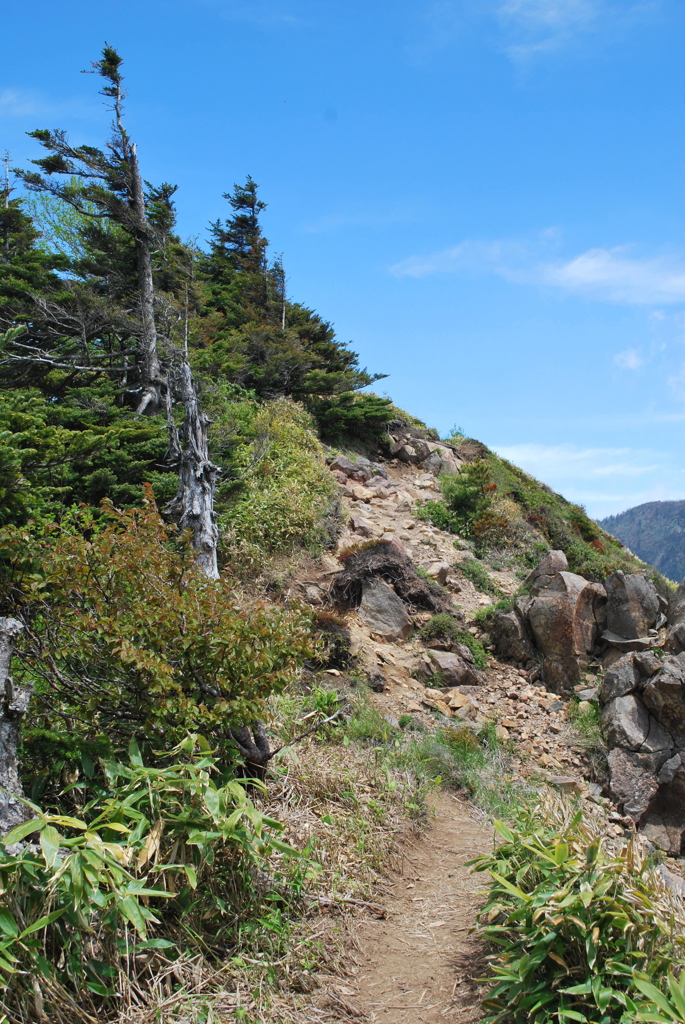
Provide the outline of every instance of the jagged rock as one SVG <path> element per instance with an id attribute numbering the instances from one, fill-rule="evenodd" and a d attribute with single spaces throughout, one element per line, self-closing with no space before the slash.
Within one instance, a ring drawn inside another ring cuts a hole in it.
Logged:
<path id="1" fill-rule="evenodd" d="M 446 686 L 455 687 L 466 685 L 479 685 L 482 680 L 471 659 L 470 663 L 462 653 L 435 651 L 430 651 L 430 658 L 435 671 L 442 675 Z M 461 647 L 465 645 L 457 645 Z"/>
<path id="2" fill-rule="evenodd" d="M 392 454 L 402 462 L 409 464 L 417 465 L 421 460 L 421 456 L 415 446 L 419 443 L 415 441 L 411 444 L 405 443 L 401 444 L 394 448 Z"/>
<path id="3" fill-rule="evenodd" d="M 681 622 L 671 626 L 668 630 L 666 640 L 664 644 L 664 650 L 670 653 L 677 654 L 682 653 L 685 649 L 685 623 Z"/>
<path id="4" fill-rule="evenodd" d="M 650 841 L 664 850 L 672 856 L 679 856 L 682 851 L 685 828 L 685 770 L 681 764 L 669 784 L 661 785 L 644 819 L 643 833 Z"/>
<path id="5" fill-rule="evenodd" d="M 671 871 L 661 863 L 656 870 L 659 877 L 662 883 L 667 890 L 673 894 L 681 898 L 685 897 L 685 879 Z"/>
<path id="6" fill-rule="evenodd" d="M 558 693 L 569 690 L 577 683 L 588 666 L 589 656 L 595 646 L 603 621 L 606 596 L 604 589 L 600 584 L 590 582 L 578 575 L 563 571 L 557 573 L 549 585 L 534 598 L 528 611 L 528 620 L 537 646 L 544 656 L 542 669 L 544 682 Z"/>
<path id="7" fill-rule="evenodd" d="M 410 635 L 413 626 L 402 601 L 397 595 L 386 583 L 379 579 L 365 580 L 362 586 L 362 599 L 359 608 L 359 613 L 369 627 L 371 631 L 386 640 L 404 639 Z"/>
<path id="8" fill-rule="evenodd" d="M 360 516 L 352 515 L 349 520 L 350 529 L 355 533 L 367 538 L 373 537 L 376 531 L 370 521 Z"/>
<path id="9" fill-rule="evenodd" d="M 637 821 L 644 815 L 656 795 L 659 788 L 656 776 L 659 763 L 658 755 L 633 753 L 617 747 L 609 752 L 608 761 L 610 772 L 610 789 L 613 799 L 622 807 L 624 812 Z"/>
<path id="10" fill-rule="evenodd" d="M 355 462 L 342 455 L 338 455 L 331 463 L 329 467 L 331 471 L 338 471 L 344 473 L 347 477 L 360 482 L 365 482 L 371 478 L 372 474 L 368 460 L 359 460 Z"/>
<path id="11" fill-rule="evenodd" d="M 651 714 L 649 717 L 649 730 L 647 738 L 640 748 L 640 752 L 653 753 L 666 751 L 671 752 L 673 748 L 673 738 Z"/>
<path id="12" fill-rule="evenodd" d="M 369 672 L 367 678 L 368 686 L 372 691 L 380 693 L 384 692 L 386 685 L 386 679 L 382 672 L 377 668 L 372 668 Z"/>
<path id="13" fill-rule="evenodd" d="M 351 497 L 355 500 L 361 501 L 367 503 L 369 503 L 374 496 L 374 492 L 360 484 L 354 484 L 351 488 Z"/>
<path id="14" fill-rule="evenodd" d="M 308 586 L 305 590 L 305 600 L 311 605 L 321 605 L 323 602 L 323 596 L 318 587 L 312 586 Z"/>
<path id="15" fill-rule="evenodd" d="M 685 652 L 678 655 L 666 657 L 663 662 L 663 666 L 647 683 L 643 692 L 643 699 L 645 704 L 658 720 L 673 736 L 675 746 L 679 748 L 685 747 Z"/>
<path id="16" fill-rule="evenodd" d="M 602 632 L 602 639 L 620 653 L 647 651 L 658 643 L 658 637 L 648 637 L 626 638 L 615 633 L 609 630 Z"/>
<path id="17" fill-rule="evenodd" d="M 682 764 L 681 755 L 677 753 L 663 764 L 656 779 L 660 785 L 667 785 L 671 783 L 675 777 Z"/>
<path id="18" fill-rule="evenodd" d="M 448 449 L 438 445 L 429 443 L 430 453 L 421 463 L 421 468 L 431 473 L 436 476 L 446 472 L 453 473 L 459 473 L 462 462 L 456 458 L 452 452 Z"/>
<path id="19" fill-rule="evenodd" d="M 669 628 L 664 648 L 671 653 L 678 654 L 685 651 L 685 580 L 670 597 L 668 604 L 667 620 Z"/>
<path id="20" fill-rule="evenodd" d="M 551 550 L 546 553 L 538 564 L 525 579 L 524 585 L 529 588 L 531 595 L 535 596 L 550 585 L 556 573 L 568 571 L 568 563 L 565 553 L 560 550 Z"/>
<path id="21" fill-rule="evenodd" d="M 637 652 L 634 657 L 635 665 L 641 677 L 648 678 L 655 674 L 662 667 L 662 662 L 653 651 Z"/>
<path id="22" fill-rule="evenodd" d="M 507 612 L 500 611 L 494 614 L 490 631 L 496 656 L 519 662 L 527 662 L 535 658 L 535 649 L 529 637 L 522 619 L 515 611 Z"/>
<path id="23" fill-rule="evenodd" d="M 636 689 L 640 677 L 635 662 L 636 655 L 629 653 L 622 656 L 606 672 L 600 688 L 600 699 L 602 703 L 607 703 L 617 697 L 625 696 Z"/>
<path id="24" fill-rule="evenodd" d="M 607 595 L 607 630 L 627 639 L 634 639 L 646 637 L 650 628 L 654 627 L 660 612 L 657 592 L 651 581 L 641 574 L 626 575 L 623 571 L 618 570 L 606 579 L 604 584 Z"/>
<path id="25" fill-rule="evenodd" d="M 429 565 L 426 570 L 427 574 L 432 578 L 436 580 L 439 584 L 444 585 L 451 570 L 451 566 L 445 562 L 436 562 Z"/>
<path id="26" fill-rule="evenodd" d="M 650 726 L 650 717 L 644 705 L 635 697 L 630 695 L 615 698 L 606 705 L 602 713 L 602 723 L 607 742 L 610 747 L 622 747 L 628 750 L 636 751 L 640 749 L 648 737 Z"/>
<path id="27" fill-rule="evenodd" d="M 680 584 L 675 592 L 670 595 L 668 603 L 667 616 L 669 627 L 685 621 L 685 579 Z"/>

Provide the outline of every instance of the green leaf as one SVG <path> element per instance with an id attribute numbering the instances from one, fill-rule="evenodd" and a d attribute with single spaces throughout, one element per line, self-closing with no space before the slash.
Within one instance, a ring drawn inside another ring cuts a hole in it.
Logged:
<path id="1" fill-rule="evenodd" d="M 563 864 L 568 858 L 569 848 L 566 842 L 562 841 L 556 844 L 554 852 L 554 858 L 557 865 Z"/>
<path id="2" fill-rule="evenodd" d="M 6 935 L 13 937 L 17 936 L 19 930 L 15 919 L 11 912 L 6 908 L 0 908 L 0 930 Z"/>
<path id="3" fill-rule="evenodd" d="M 55 828 L 51 825 L 47 825 L 41 832 L 40 843 L 47 866 L 51 868 L 54 866 L 58 853 L 62 838 Z"/>
<path id="4" fill-rule="evenodd" d="M 671 996 L 680 1015 L 685 1021 L 685 972 L 681 972 L 680 982 L 677 981 L 669 969 L 668 976 L 668 983 Z"/>
<path id="5" fill-rule="evenodd" d="M 27 836 L 46 827 L 48 821 L 44 818 L 34 818 L 17 826 L 0 839 L 4 846 L 9 846 L 21 841 Z"/>
<path id="6" fill-rule="evenodd" d="M 197 874 L 195 868 L 189 864 L 184 865 L 184 870 L 189 883 L 192 888 L 195 889 L 197 888 Z"/>
<path id="7" fill-rule="evenodd" d="M 18 937 L 20 940 L 41 929 L 56 920 L 65 913 L 66 908 L 62 908 L 40 918 L 21 932 Z"/>
<path id="8" fill-rule="evenodd" d="M 502 876 L 491 870 L 490 875 L 509 892 L 526 903 L 530 903 L 532 897 L 525 893 Z"/>
<path id="9" fill-rule="evenodd" d="M 667 1013 L 673 1014 L 673 1007 L 667 999 L 656 986 L 634 974 L 634 983 L 636 987 L 662 1010 Z"/>
<path id="10" fill-rule="evenodd" d="M 129 758 L 132 764 L 136 765 L 138 767 L 143 767 L 143 761 L 137 741 L 133 738 L 129 744 L 128 750 Z"/>
<path id="11" fill-rule="evenodd" d="M 117 905 L 120 912 L 133 926 L 142 939 L 146 939 L 146 922 L 139 905 L 136 899 L 132 895 L 128 895 L 119 901 Z"/>

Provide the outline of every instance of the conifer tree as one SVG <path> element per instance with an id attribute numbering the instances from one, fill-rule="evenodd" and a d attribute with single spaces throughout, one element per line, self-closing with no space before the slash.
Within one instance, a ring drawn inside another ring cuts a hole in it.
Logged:
<path id="1" fill-rule="evenodd" d="M 105 44 L 100 61 L 93 62 L 93 69 L 105 82 L 101 94 L 110 100 L 113 112 L 112 133 L 105 151 L 86 145 L 73 147 L 63 130 L 40 129 L 30 133 L 50 154 L 33 162 L 44 173 L 17 171 L 28 190 L 47 193 L 68 204 L 81 214 L 94 221 L 106 219 L 115 223 L 134 241 L 140 320 L 137 356 L 139 374 L 137 411 L 141 413 L 159 407 L 164 379 L 158 351 L 151 250 L 153 242 L 136 148 L 123 124 L 123 77 L 119 69 L 123 61 L 115 49 Z"/>

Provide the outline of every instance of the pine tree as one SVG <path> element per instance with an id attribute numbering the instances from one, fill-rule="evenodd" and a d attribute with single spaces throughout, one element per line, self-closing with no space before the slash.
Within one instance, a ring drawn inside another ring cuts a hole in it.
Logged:
<path id="1" fill-rule="evenodd" d="M 137 350 L 138 376 L 138 413 L 159 407 L 164 378 L 158 352 L 154 302 L 154 288 L 152 262 L 153 232 L 148 221 L 143 183 L 140 172 L 136 148 L 123 124 L 123 77 L 120 70 L 123 60 L 113 48 L 106 44 L 100 60 L 93 63 L 93 70 L 106 81 L 100 93 L 110 100 L 113 112 L 112 133 L 105 151 L 89 146 L 73 147 L 64 131 L 43 129 L 29 133 L 50 153 L 47 157 L 32 161 L 44 173 L 17 171 L 28 190 L 50 194 L 93 221 L 106 219 L 115 223 L 133 240 L 137 275 L 140 327 Z M 68 180 L 55 180 L 54 175 Z"/>

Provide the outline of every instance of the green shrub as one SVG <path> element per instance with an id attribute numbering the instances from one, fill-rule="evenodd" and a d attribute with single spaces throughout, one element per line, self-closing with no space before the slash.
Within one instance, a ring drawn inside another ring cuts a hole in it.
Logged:
<path id="1" fill-rule="evenodd" d="M 461 643 L 467 646 L 473 655 L 475 663 L 478 668 L 485 668 L 487 664 L 487 654 L 481 642 L 469 632 L 459 627 L 452 616 L 447 613 L 441 613 L 431 618 L 422 628 L 419 634 L 424 641 L 429 642 L 433 640 L 444 640 L 457 643 Z"/>
<path id="2" fill-rule="evenodd" d="M 682 908 L 674 915 L 675 903 L 660 895 L 648 863 L 641 859 L 636 842 L 631 840 L 619 853 L 606 852 L 596 826 L 585 820 L 580 810 L 572 816 L 566 804 L 551 797 L 533 809 L 520 809 L 517 823 L 512 829 L 499 820 L 495 825 L 503 843 L 490 855 L 475 859 L 473 866 L 490 875 L 489 896 L 480 916 L 482 935 L 499 950 L 492 958 L 493 985 L 484 1003 L 488 1024 L 510 1021 L 520 1024 L 548 1024 L 552 1021 L 627 1022 L 636 1019 L 636 992 L 633 973 L 636 968 L 655 980 L 664 976 L 669 966 L 685 963 Z"/>
<path id="3" fill-rule="evenodd" d="M 371 393 L 361 394 L 348 392 L 343 394 L 329 397 L 314 397 L 307 400 L 307 408 L 315 419 L 322 440 L 329 444 L 340 446 L 362 446 L 373 449 L 383 446 L 386 433 L 386 425 L 392 417 L 392 404 L 390 400 Z"/>
<path id="4" fill-rule="evenodd" d="M 484 626 L 488 625 L 490 619 L 499 611 L 508 612 L 514 608 L 514 596 L 510 595 L 493 604 L 478 610 L 474 617 L 474 621 Z"/>
<path id="5" fill-rule="evenodd" d="M 257 571 L 272 554 L 300 547 L 321 547 L 325 539 L 324 520 L 334 500 L 335 482 L 325 463 L 321 446 L 314 433 L 311 418 L 302 408 L 283 398 L 263 406 L 256 415 L 253 427 L 258 439 L 237 449 L 234 465 L 245 475 L 240 488 L 235 494 L 229 507 L 219 515 L 221 551 L 233 570 Z"/>
<path id="6" fill-rule="evenodd" d="M 444 501 L 434 500 L 429 500 L 414 509 L 414 513 L 415 517 L 421 520 L 427 521 L 439 529 L 451 533 L 460 533 L 463 527 L 462 520 L 456 515 L 450 511 Z"/>
<path id="7" fill-rule="evenodd" d="M 277 610 L 243 600 L 228 576 L 210 582 L 197 566 L 189 538 L 162 522 L 150 493 L 147 508 L 119 511 L 104 503 L 97 519 L 87 507 L 35 534 L 7 527 L 0 535 L 0 603 L 26 625 L 17 645 L 16 682 L 36 684 L 31 725 L 37 728 L 78 733 L 92 740 L 104 735 L 115 745 L 127 744 L 132 735 L 158 750 L 174 744 L 189 732 L 199 731 L 221 745 L 230 758 L 230 728 L 249 724 L 260 717 L 267 696 L 289 684 L 303 660 L 313 654 L 310 612 L 302 610 Z"/>
<path id="8" fill-rule="evenodd" d="M 189 737 L 171 753 L 170 762 L 158 768 L 145 767 L 136 744 L 131 744 L 128 763 L 106 761 L 96 777 L 91 762 L 84 758 L 82 777 L 69 791 L 83 802 L 77 816 L 47 814 L 31 804 L 34 817 L 4 836 L 0 853 L 0 983 L 3 1009 L 14 1019 L 33 1020 L 38 998 L 44 1005 L 46 1019 L 89 1021 L 101 1018 L 100 1011 L 119 1007 L 121 978 L 133 977 L 138 956 L 153 960 L 157 954 L 173 959 L 190 948 L 223 950 L 240 916 L 239 900 L 251 889 L 250 875 L 256 869 L 273 871 L 272 855 L 293 852 L 276 837 L 283 827 L 257 810 L 239 782 L 220 779 L 215 758 L 200 748 L 208 744 L 197 737 Z M 31 835 L 40 837 L 16 852 L 10 847 Z"/>
<path id="9" fill-rule="evenodd" d="M 492 579 L 483 565 L 476 559 L 469 559 L 458 564 L 458 571 L 473 583 L 475 587 L 483 592 L 491 594 L 500 594 L 501 592 Z"/>

